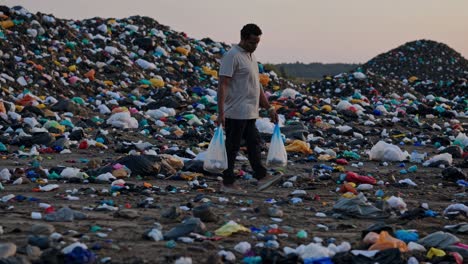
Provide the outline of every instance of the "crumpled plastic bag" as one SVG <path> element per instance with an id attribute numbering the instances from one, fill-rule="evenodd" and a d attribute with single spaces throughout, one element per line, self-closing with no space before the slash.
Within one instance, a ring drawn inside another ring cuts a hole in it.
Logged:
<path id="1" fill-rule="evenodd" d="M 291 98 L 293 99 L 300 93 L 295 90 L 290 88 L 287 88 L 283 90 L 281 94 L 281 98 Z"/>
<path id="2" fill-rule="evenodd" d="M 407 209 L 407 205 L 403 200 L 401 197 L 391 196 L 390 198 L 386 200 L 387 204 L 391 207 L 390 208 L 399 210 L 401 212 L 405 212 Z"/>
<path id="3" fill-rule="evenodd" d="M 118 128 L 138 128 L 138 122 L 135 118 L 131 117 L 130 112 L 117 112 L 119 113 L 114 113 L 106 122 L 106 123 Z"/>
<path id="4" fill-rule="evenodd" d="M 456 142 L 462 145 L 462 147 L 464 147 L 468 146 L 468 136 L 464 133 L 462 133 L 460 132 L 455 139 L 454 143 L 455 142 Z"/>
<path id="5" fill-rule="evenodd" d="M 214 173 L 220 173 L 228 168 L 228 164 L 227 155 L 224 138 L 223 129 L 221 124 L 216 130 L 208 148 L 205 158 L 203 167 L 206 171 Z"/>
<path id="6" fill-rule="evenodd" d="M 446 255 L 446 254 L 443 250 L 435 248 L 431 247 L 433 248 L 430 248 L 427 254 L 427 258 L 430 259 L 432 259 L 434 257 L 442 257 Z"/>
<path id="7" fill-rule="evenodd" d="M 286 151 L 289 152 L 297 152 L 305 154 L 312 154 L 312 151 L 308 143 L 300 140 L 294 140 L 292 143 L 285 147 Z"/>
<path id="8" fill-rule="evenodd" d="M 389 235 L 387 231 L 382 231 L 379 236 L 377 242 L 370 247 L 369 250 L 382 250 L 392 248 L 397 248 L 402 252 L 407 252 L 408 250 L 406 243 Z"/>
<path id="9" fill-rule="evenodd" d="M 420 244 L 426 247 L 434 247 L 444 249 L 458 242 L 460 242 L 460 239 L 452 234 L 441 231 L 440 231 L 430 234 L 423 238 L 418 241 L 418 244 Z"/>
<path id="10" fill-rule="evenodd" d="M 431 164 L 438 162 L 444 162 L 450 165 L 453 163 L 453 159 L 451 154 L 447 153 L 443 153 L 435 156 L 431 158 L 425 162 L 424 161 L 423 166 L 431 166 Z"/>
<path id="11" fill-rule="evenodd" d="M 336 202 L 332 209 L 334 213 L 342 214 L 351 217 L 371 219 L 380 219 L 387 218 L 388 214 L 368 203 L 364 195 L 361 192 L 357 197 L 349 199 L 347 198 L 342 198 Z"/>
<path id="12" fill-rule="evenodd" d="M 370 160 L 391 161 L 402 161 L 406 159 L 410 156 L 408 152 L 403 152 L 399 147 L 395 145 L 389 144 L 383 141 L 379 141 L 376 145 L 372 147 L 369 154 Z"/>
<path id="13" fill-rule="evenodd" d="M 233 234 L 233 233 L 242 232 L 246 232 L 250 233 L 250 230 L 247 228 L 231 220 L 232 221 L 230 221 L 221 227 L 214 231 L 217 236 L 229 236 Z"/>
<path id="14" fill-rule="evenodd" d="M 269 118 L 260 118 L 256 120 L 256 127 L 260 133 L 266 133 L 271 134 L 275 131 L 274 130 L 275 125 L 271 122 L 270 122 Z"/>
<path id="15" fill-rule="evenodd" d="M 283 167 L 287 165 L 287 154 L 283 141 L 282 141 L 280 129 L 278 124 L 276 124 L 274 130 L 271 140 L 271 142 L 268 153 L 267 158 L 266 165 L 269 166 L 279 167 Z"/>

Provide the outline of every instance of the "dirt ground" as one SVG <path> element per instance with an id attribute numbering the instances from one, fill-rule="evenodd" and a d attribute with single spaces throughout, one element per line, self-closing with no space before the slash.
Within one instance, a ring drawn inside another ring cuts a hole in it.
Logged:
<path id="1" fill-rule="evenodd" d="M 208 241 L 189 243 L 177 242 L 175 248 L 166 247 L 167 240 L 155 242 L 143 238 L 143 234 L 157 222 L 163 225 L 163 231 L 167 231 L 179 223 L 184 216 L 191 216 L 191 211 L 182 211 L 182 215 L 177 219 L 168 220 L 161 216 L 162 211 L 171 206 L 185 206 L 194 207 L 202 203 L 193 201 L 201 192 L 190 190 L 186 181 L 153 179 L 146 178 L 138 180 L 129 177 L 126 181 L 141 186 L 146 182 L 159 187 L 161 191 L 146 195 L 136 192 L 125 193 L 114 197 L 100 190 L 110 188 L 110 184 L 82 183 L 66 183 L 62 181 L 49 181 L 60 185 L 59 189 L 49 192 L 32 192 L 33 188 L 39 185 L 34 183 L 16 185 L 6 184 L 1 196 L 11 194 L 37 198 L 40 201 L 12 201 L 0 204 L 1 224 L 5 232 L 0 237 L 1 242 L 13 242 L 19 247 L 27 245 L 30 226 L 45 220 L 31 220 L 31 212 L 41 212 L 37 202 L 48 203 L 58 209 L 65 206 L 86 213 L 89 218 L 70 222 L 47 222 L 55 226 L 55 231 L 63 235 L 64 242 L 82 241 L 89 247 L 101 248 L 94 251 L 99 260 L 110 256 L 112 263 L 171 263 L 180 256 L 192 257 L 193 263 L 209 263 L 208 257 L 223 249 L 233 251 L 234 246 L 241 241 L 247 241 L 254 245 L 259 242 L 252 233 L 239 233 L 214 241 Z M 313 237 L 319 237 L 325 240 L 335 237 L 337 245 L 345 240 L 351 243 L 353 248 L 363 248 L 361 241 L 361 231 L 379 221 L 366 219 L 335 219 L 331 217 L 315 217 L 316 212 L 328 212 L 341 195 L 336 190 L 340 172 L 333 172 L 331 180 L 319 181 L 311 177 L 310 170 L 316 164 L 331 164 L 327 162 L 293 162 L 304 159 L 304 155 L 290 155 L 290 162 L 283 177 L 300 176 L 302 184 L 293 188 L 283 188 L 278 184 L 262 192 L 256 191 L 256 187 L 247 181 L 239 180 L 244 189 L 241 194 L 204 193 L 205 198 L 209 199 L 214 211 L 218 217 L 218 222 L 206 223 L 206 230 L 212 234 L 225 223 L 231 220 L 250 228 L 276 224 L 287 233 L 287 237 L 279 236 L 280 249 L 285 246 L 294 247 L 312 242 Z M 381 222 L 390 225 L 396 229 L 416 229 L 421 237 L 436 231 L 442 230 L 445 225 L 456 224 L 467 220 L 460 218 L 450 220 L 440 215 L 447 206 L 454 203 L 467 203 L 466 197 L 457 199 L 453 194 L 467 192 L 453 183 L 443 182 L 440 177 L 442 169 L 418 166 L 418 172 L 405 175 L 399 175 L 399 163 L 391 163 L 386 168 L 377 162 L 363 159 L 365 165 L 360 168 L 346 166 L 346 170 L 356 171 L 362 174 L 370 174 L 389 184 L 382 186 L 374 186 L 374 190 L 365 192 L 371 202 L 376 200 L 374 193 L 378 189 L 382 189 L 387 197 L 394 195 L 402 197 L 407 204 L 408 209 L 414 209 L 424 202 L 428 203 L 430 209 L 439 213 L 438 217 L 413 220 L 400 220 L 396 213 Z M 80 158 L 90 159 L 97 156 L 112 159 L 119 155 L 108 151 L 104 154 L 89 150 L 77 150 L 73 155 L 47 154 L 41 166 L 48 167 L 58 165 L 84 167 L 84 163 L 79 163 Z M 129 207 L 138 211 L 138 218 L 130 219 L 114 216 L 114 212 L 105 212 L 89 210 L 96 207 L 102 200 L 113 200 L 116 206 L 122 208 Z M 265 211 L 271 205 L 266 202 L 269 198 L 285 202 L 278 205 L 284 213 L 281 223 L 273 221 Z M 319 199 L 303 199 L 302 203 L 290 204 L 290 193 L 297 189 L 305 189 L 309 197 L 319 196 Z M 2 161 L 2 167 L 11 167 L 26 166 L 32 159 L 10 158 Z M 394 179 L 398 179 L 410 178 L 419 186 L 415 187 L 394 185 Z M 138 204 L 149 196 L 155 199 L 152 208 L 138 208 Z M 309 234 L 307 239 L 298 239 L 295 234 L 300 230 L 305 230 Z M 215 188 L 219 185 L 213 177 L 205 177 L 209 186 Z M 79 201 L 70 201 L 65 198 L 71 190 L 74 196 L 79 197 Z M 176 186 L 178 191 L 174 193 L 164 191 L 168 185 Z M 90 231 L 92 226 L 98 226 L 102 228 L 98 233 Z M 463 242 L 467 242 L 468 235 L 457 235 Z M 326 231 L 316 226 L 320 223 L 330 229 Z M 242 256 L 236 252 L 237 262 L 241 262 Z M 411 146 L 401 148 L 410 150 Z"/>

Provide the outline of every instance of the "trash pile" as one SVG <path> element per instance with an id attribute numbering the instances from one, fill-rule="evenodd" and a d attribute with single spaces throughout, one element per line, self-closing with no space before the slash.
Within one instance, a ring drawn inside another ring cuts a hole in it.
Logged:
<path id="1" fill-rule="evenodd" d="M 349 96 L 353 94 L 355 90 L 360 90 L 363 95 L 370 96 L 378 95 L 387 96 L 393 94 L 391 93 L 403 94 L 408 91 L 411 91 L 411 87 L 397 79 L 388 78 L 383 75 L 379 75 L 369 71 L 364 74 L 362 69 L 359 68 L 355 71 L 347 73 L 343 73 L 333 76 L 327 76 L 321 80 L 319 80 L 303 85 L 303 88 L 310 94 L 322 97 L 345 96 Z M 414 93 L 418 94 L 415 90 Z"/>
<path id="2" fill-rule="evenodd" d="M 466 94 L 467 89 L 468 71 L 468 61 L 459 53 L 449 47 L 445 44 L 429 40 L 419 40 L 406 43 L 394 49 L 379 55 L 370 60 L 362 66 L 363 72 L 371 72 L 385 77 L 389 79 L 399 80 L 415 88 L 423 94 L 432 93 L 439 95 L 451 97 L 462 94 Z"/>
<path id="3" fill-rule="evenodd" d="M 125 19 L 105 19 L 99 18 L 80 20 L 72 20 L 58 19 L 53 16 L 40 13 L 34 14 L 19 6 L 11 8 L 2 6 L 3 17 L 0 23 L 0 43 L 2 47 L 0 65 L 3 70 L 0 81 L 11 90 L 33 89 L 38 93 L 57 96 L 62 95 L 69 97 L 84 97 L 85 102 L 87 94 L 112 94 L 115 100 L 120 100 L 130 93 L 136 97 L 131 100 L 139 100 L 141 95 L 149 93 L 143 91 L 155 88 L 162 88 L 158 97 L 164 98 L 166 89 L 191 88 L 190 94 L 206 93 L 205 88 L 217 87 L 217 69 L 220 56 L 229 48 L 226 44 L 208 39 L 197 40 L 189 37 L 184 33 L 177 32 L 148 17 L 133 16 Z M 262 73 L 262 82 L 266 87 L 272 79 L 278 79 L 274 73 Z M 61 89 L 68 86 L 73 89 Z"/>
<path id="4" fill-rule="evenodd" d="M 415 90 L 403 82 L 360 70 L 326 78 L 311 84 L 296 85 L 258 67 L 268 98 L 281 117 L 278 125 L 271 123 L 263 110 L 256 124 L 264 141 L 264 156 L 270 173 L 281 177 L 279 183 L 260 193 L 242 150 L 238 153 L 236 173 L 243 190 L 236 193 L 219 192 L 219 172 L 226 164 L 217 164 L 220 155 L 212 155 L 215 141 L 222 143 L 222 129 L 216 130 L 216 93 L 218 60 L 229 46 L 209 39 L 194 40 L 149 18 L 137 16 L 121 19 L 64 20 L 40 13 L 32 14 L 23 8 L 0 6 L 0 83 L 2 88 L 0 102 L 0 211 L 0 263 L 332 263 L 464 263 L 468 257 L 467 233 L 468 103 L 465 92 L 452 96 Z"/>

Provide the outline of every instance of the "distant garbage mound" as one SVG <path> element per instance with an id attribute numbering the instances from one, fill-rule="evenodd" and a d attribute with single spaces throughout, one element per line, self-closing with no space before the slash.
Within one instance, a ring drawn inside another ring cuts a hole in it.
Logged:
<path id="1" fill-rule="evenodd" d="M 418 40 L 407 43 L 385 53 L 379 55 L 370 60 L 360 68 L 365 72 L 371 72 L 389 79 L 395 79 L 412 86 L 416 89 L 426 94 L 430 92 L 446 96 L 458 95 L 462 92 L 467 90 L 468 62 L 462 55 L 445 44 L 429 40 Z"/>

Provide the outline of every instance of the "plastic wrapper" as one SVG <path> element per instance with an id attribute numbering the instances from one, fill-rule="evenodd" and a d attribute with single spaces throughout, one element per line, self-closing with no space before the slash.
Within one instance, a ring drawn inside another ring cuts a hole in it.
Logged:
<path id="1" fill-rule="evenodd" d="M 379 236 L 377 242 L 370 247 L 369 250 L 383 250 L 391 248 L 397 248 L 402 252 L 407 252 L 408 250 L 407 246 L 404 242 L 389 235 L 387 231 L 382 231 Z"/>
<path id="2" fill-rule="evenodd" d="M 276 124 L 274 130 L 274 132 L 271 139 L 271 142 L 267 157 L 267 163 L 266 161 L 267 166 L 278 167 L 285 167 L 287 164 L 287 153 L 283 142 L 281 136 L 280 129 L 278 124 Z"/>
<path id="3" fill-rule="evenodd" d="M 410 155 L 406 152 L 403 152 L 398 146 L 386 143 L 383 141 L 379 141 L 370 151 L 370 160 L 392 161 L 402 161 L 406 159 Z"/>
<path id="4" fill-rule="evenodd" d="M 233 234 L 233 233 L 242 232 L 249 232 L 251 231 L 247 228 L 233 221 L 230 221 L 215 231 L 215 234 L 219 236 L 229 236 Z"/>
<path id="5" fill-rule="evenodd" d="M 227 169 L 228 167 L 227 153 L 226 151 L 224 138 L 223 129 L 221 124 L 216 130 L 208 148 L 205 158 L 203 167 L 206 171 L 214 173 L 220 173 Z"/>
<path id="6" fill-rule="evenodd" d="M 311 150 L 309 145 L 305 142 L 300 140 L 294 140 L 291 144 L 285 147 L 286 151 L 289 152 L 299 152 L 305 154 L 312 154 L 312 150 Z"/>

